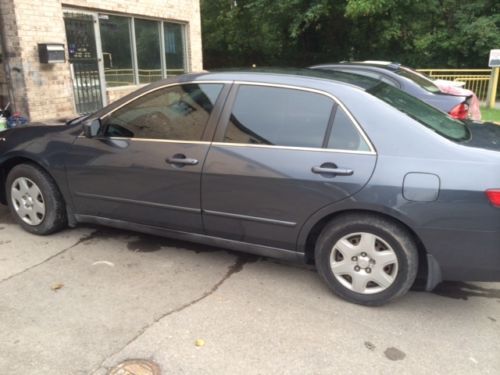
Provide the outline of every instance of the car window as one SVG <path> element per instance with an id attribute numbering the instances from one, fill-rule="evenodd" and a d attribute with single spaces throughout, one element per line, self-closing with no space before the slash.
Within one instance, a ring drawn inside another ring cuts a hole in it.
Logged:
<path id="1" fill-rule="evenodd" d="M 333 100 L 325 95 L 293 89 L 259 86 L 242 85 L 239 89 L 223 142 L 303 147 L 321 147 L 323 142 L 333 106 Z"/>
<path id="2" fill-rule="evenodd" d="M 327 147 L 331 149 L 361 151 L 370 151 L 369 146 L 359 133 L 351 119 L 342 107 L 338 106 L 336 110 L 331 132 L 328 140 Z"/>
<path id="3" fill-rule="evenodd" d="M 105 121 L 105 136 L 114 137 L 177 140 L 190 140 L 195 141 L 200 140 L 212 110 L 223 85 L 219 84 L 184 84 L 161 89 L 145 95 L 112 113 Z"/>
<path id="4" fill-rule="evenodd" d="M 452 140 L 459 141 L 467 140 L 470 136 L 469 131 L 465 125 L 460 121 L 452 118 L 445 113 L 402 91 L 380 82 L 379 84 L 365 91 L 389 104 L 398 110 L 444 137 Z"/>
<path id="5" fill-rule="evenodd" d="M 440 90 L 430 79 L 419 73 L 407 68 L 402 67 L 395 72 L 401 76 L 411 80 L 426 90 L 432 93 L 439 93 Z"/>
<path id="6" fill-rule="evenodd" d="M 395 87 L 400 87 L 397 83 L 390 79 L 379 73 L 361 69 L 342 69 L 342 71 L 349 73 L 357 74 L 372 78 L 386 83 L 391 85 Z"/>

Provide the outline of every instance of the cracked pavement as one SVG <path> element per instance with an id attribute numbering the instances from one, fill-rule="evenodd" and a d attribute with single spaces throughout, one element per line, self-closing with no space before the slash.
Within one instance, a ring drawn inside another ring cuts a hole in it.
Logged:
<path id="1" fill-rule="evenodd" d="M 160 365 L 163 374 L 262 374 L 273 373 L 302 374 L 445 373 L 500 374 L 500 283 L 445 283 L 434 293 L 411 292 L 401 299 L 381 308 L 368 308 L 349 304 L 332 295 L 311 267 L 285 263 L 210 247 L 100 227 L 84 226 L 46 237 L 38 237 L 25 233 L 13 223 L 5 207 L 0 208 L 0 372 L 28 374 L 104 374 L 123 360 L 137 358 L 151 359 Z M 203 347 L 194 346 L 197 338 L 206 341 Z"/>

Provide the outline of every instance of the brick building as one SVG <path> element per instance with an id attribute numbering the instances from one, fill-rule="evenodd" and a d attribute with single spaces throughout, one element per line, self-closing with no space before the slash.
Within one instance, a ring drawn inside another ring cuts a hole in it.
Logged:
<path id="1" fill-rule="evenodd" d="M 201 33 L 199 0 L 0 0 L 0 32 L 1 36 L 0 69 L 0 106 L 10 102 L 12 107 L 33 121 L 74 116 L 79 113 L 89 113 L 136 89 L 141 85 L 166 77 L 202 69 Z M 63 45 L 65 58 L 63 62 L 40 63 L 39 44 L 58 46 Z"/>

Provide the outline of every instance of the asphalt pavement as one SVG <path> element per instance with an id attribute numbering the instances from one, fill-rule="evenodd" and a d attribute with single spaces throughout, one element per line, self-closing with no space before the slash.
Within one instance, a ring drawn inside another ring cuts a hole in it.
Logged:
<path id="1" fill-rule="evenodd" d="M 46 237 L 32 236 L 14 224 L 6 208 L 0 205 L 0 374 L 106 374 L 123 361 L 134 359 L 150 360 L 158 364 L 164 374 L 500 374 L 500 283 L 444 283 L 434 293 L 414 292 L 384 307 L 370 308 L 350 304 L 334 296 L 320 280 L 313 267 L 287 263 L 210 247 L 100 227 L 83 226 Z"/>

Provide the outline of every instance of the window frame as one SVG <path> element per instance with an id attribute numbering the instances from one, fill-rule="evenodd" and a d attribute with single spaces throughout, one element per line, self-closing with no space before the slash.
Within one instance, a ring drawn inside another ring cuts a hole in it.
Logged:
<path id="1" fill-rule="evenodd" d="M 218 126 L 212 144 L 218 146 L 241 147 L 263 148 L 284 149 L 294 150 L 315 151 L 343 153 L 363 154 L 376 155 L 376 151 L 371 141 L 365 132 L 351 113 L 340 100 L 333 95 L 327 92 L 315 89 L 296 86 L 292 85 L 244 81 L 234 81 L 226 101 L 223 112 L 220 117 Z M 225 133 L 229 125 L 229 121 L 234 108 L 240 86 L 255 86 L 279 88 L 295 90 L 318 94 L 325 96 L 332 100 L 333 104 L 324 138 L 321 147 L 305 147 L 291 146 L 273 145 L 224 142 Z M 332 129 L 336 111 L 340 106 L 346 113 L 354 125 L 357 131 L 369 147 L 369 151 L 348 150 L 327 148 L 327 145 Z"/>
<path id="2" fill-rule="evenodd" d="M 92 139 L 107 140 L 124 140 L 131 141 L 154 142 L 177 143 L 210 144 L 216 129 L 218 120 L 224 107 L 224 103 L 230 90 L 232 81 L 222 81 L 212 80 L 210 81 L 195 81 L 177 82 L 165 84 L 159 86 L 143 92 L 136 96 L 125 101 L 109 111 L 97 117 L 101 124 L 98 134 Z M 103 123 L 115 112 L 147 95 L 151 94 L 157 91 L 177 86 L 189 85 L 190 84 L 217 84 L 222 85 L 221 90 L 207 121 L 205 128 L 200 139 L 196 141 L 192 140 L 161 139 L 147 138 L 135 138 L 125 137 L 107 136 L 105 135 L 107 127 L 108 126 Z M 85 137 L 82 133 L 79 137 Z"/>

